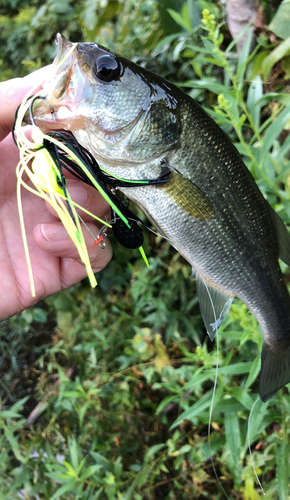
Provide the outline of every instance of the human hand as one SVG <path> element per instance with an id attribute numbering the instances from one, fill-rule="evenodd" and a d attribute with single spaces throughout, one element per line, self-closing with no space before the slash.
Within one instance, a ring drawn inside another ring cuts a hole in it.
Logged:
<path id="1" fill-rule="evenodd" d="M 16 176 L 15 172 L 19 159 L 19 152 L 12 139 L 11 131 L 15 116 L 16 109 L 29 90 L 39 82 L 41 89 L 41 84 L 49 74 L 51 67 L 45 67 L 24 78 L 15 79 L 0 83 L 0 219 L 0 274 L 1 278 L 0 305 L 0 320 L 5 319 L 27 308 L 40 300 L 72 285 L 87 277 L 85 267 L 81 262 L 77 251 L 61 222 L 56 218 L 51 207 L 40 198 L 26 190 L 22 188 L 22 198 L 25 227 L 35 286 L 36 296 L 32 297 L 19 220 L 16 191 Z M 109 207 L 100 194 L 93 188 L 68 175 L 68 190 L 73 200 L 102 219 L 109 213 Z M 93 271 L 96 272 L 105 267 L 111 258 L 112 252 L 109 240 L 105 249 L 101 249 L 98 245 L 94 245 L 94 240 L 85 228 L 84 235 Z M 94 223 L 88 221 L 88 217 L 84 212 L 80 212 L 81 216 L 86 222 L 92 232 L 97 235 L 99 230 Z"/>

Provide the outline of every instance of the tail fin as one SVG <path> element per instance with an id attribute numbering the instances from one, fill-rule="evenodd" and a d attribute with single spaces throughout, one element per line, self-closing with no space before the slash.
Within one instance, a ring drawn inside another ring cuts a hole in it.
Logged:
<path id="1" fill-rule="evenodd" d="M 284 350 L 273 350 L 270 345 L 264 342 L 262 350 L 261 361 L 262 364 L 260 376 L 259 393 L 262 401 L 265 402 L 269 399 L 281 388 L 285 385 L 290 382 L 290 345 L 286 346 Z"/>

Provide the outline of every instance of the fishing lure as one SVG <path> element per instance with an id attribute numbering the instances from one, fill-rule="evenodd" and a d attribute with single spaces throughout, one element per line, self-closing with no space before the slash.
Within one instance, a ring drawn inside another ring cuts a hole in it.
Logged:
<path id="1" fill-rule="evenodd" d="M 144 240 L 142 230 L 138 223 L 149 229 L 147 225 L 132 211 L 128 207 L 117 195 L 116 188 L 121 187 L 132 187 L 157 184 L 169 182 L 168 176 L 170 172 L 165 167 L 165 172 L 156 179 L 136 180 L 128 180 L 115 176 L 100 167 L 96 160 L 88 150 L 79 144 L 70 132 L 65 132 L 51 131 L 47 136 L 57 138 L 58 142 L 67 146 L 79 160 L 79 164 L 68 156 L 66 151 L 62 151 L 57 148 L 55 142 L 44 139 L 43 147 L 47 149 L 53 159 L 58 165 L 60 170 L 65 169 L 71 173 L 80 180 L 97 189 L 111 206 L 112 214 L 112 231 L 118 242 L 128 249 L 141 248 Z M 112 189 L 108 189 L 108 184 Z"/>
<path id="2" fill-rule="evenodd" d="M 36 125 L 33 116 L 33 104 L 38 99 L 44 99 L 39 92 L 35 95 L 26 97 L 17 109 L 12 132 L 14 141 L 19 148 L 20 160 L 16 168 L 17 182 L 17 195 L 20 223 L 29 276 L 32 296 L 35 296 L 35 290 L 31 263 L 29 254 L 22 208 L 21 195 L 21 186 L 50 203 L 56 212 L 76 247 L 81 260 L 85 266 L 91 286 L 95 287 L 97 282 L 91 266 L 81 226 L 82 223 L 89 231 L 95 239 L 95 244 L 100 244 L 100 248 L 105 248 L 106 227 L 112 228 L 114 235 L 119 243 L 128 248 L 138 248 L 147 266 L 149 265 L 142 246 L 144 239 L 140 224 L 149 229 L 147 225 L 116 195 L 116 188 L 121 187 L 132 187 L 169 182 L 167 171 L 158 178 L 139 181 L 129 180 L 113 176 L 101 168 L 89 151 L 79 144 L 72 134 L 68 132 L 52 131 L 45 135 Z M 75 177 L 98 190 L 111 207 L 112 219 L 110 223 L 102 220 L 73 201 L 68 193 L 64 170 L 72 173 Z M 76 208 L 80 208 L 91 217 L 100 222 L 103 226 L 96 239 L 76 210 Z M 29 111 L 32 128 L 32 141 L 26 137 L 23 127 L 23 119 L 28 110 Z M 25 172 L 35 188 L 22 179 Z"/>

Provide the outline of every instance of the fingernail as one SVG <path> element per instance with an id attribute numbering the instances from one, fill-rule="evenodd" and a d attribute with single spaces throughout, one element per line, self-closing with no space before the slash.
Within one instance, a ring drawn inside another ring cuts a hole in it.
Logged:
<path id="1" fill-rule="evenodd" d="M 88 195 L 86 190 L 83 186 L 77 185 L 79 186 L 68 186 L 69 193 L 73 201 L 80 205 L 80 206 L 84 206 L 87 200 Z"/>
<path id="2" fill-rule="evenodd" d="M 59 224 L 41 224 L 40 228 L 44 237 L 47 241 L 56 241 L 64 239 L 67 235 L 68 234 L 66 230 L 63 225 Z"/>

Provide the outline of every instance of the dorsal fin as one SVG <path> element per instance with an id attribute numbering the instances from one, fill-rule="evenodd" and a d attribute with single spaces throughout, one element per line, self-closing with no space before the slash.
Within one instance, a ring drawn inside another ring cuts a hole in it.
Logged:
<path id="1" fill-rule="evenodd" d="M 200 309 L 205 326 L 209 336 L 213 341 L 218 328 L 231 305 L 233 297 L 217 289 L 206 283 L 201 275 L 197 271 L 196 276 L 196 292 L 199 299 Z"/>
<path id="2" fill-rule="evenodd" d="M 290 266 L 290 235 L 289 235 L 286 227 L 281 219 L 272 208 L 268 203 L 269 210 L 271 215 L 275 230 L 278 242 L 279 250 L 279 258 L 289 266 Z"/>

